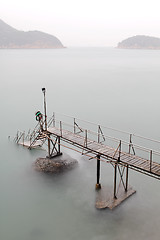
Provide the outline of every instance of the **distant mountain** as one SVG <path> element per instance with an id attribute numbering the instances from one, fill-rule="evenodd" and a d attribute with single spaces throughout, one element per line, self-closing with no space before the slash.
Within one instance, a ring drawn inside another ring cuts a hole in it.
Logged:
<path id="1" fill-rule="evenodd" d="M 153 37 L 141 35 L 136 35 L 138 36 L 129 37 L 131 38 L 126 39 L 119 43 L 118 44 L 117 48 L 130 49 L 160 49 L 160 38 Z"/>
<path id="2" fill-rule="evenodd" d="M 1 50 L 3 48 L 13 49 L 14 48 L 18 49 L 29 48 L 38 48 L 64 48 L 64 47 L 60 41 L 59 39 L 54 36 L 43 32 L 37 31 L 30 31 L 26 32 L 17 30 L 14 28 L 10 26 L 1 20 L 0 21 L 0 46 Z"/>

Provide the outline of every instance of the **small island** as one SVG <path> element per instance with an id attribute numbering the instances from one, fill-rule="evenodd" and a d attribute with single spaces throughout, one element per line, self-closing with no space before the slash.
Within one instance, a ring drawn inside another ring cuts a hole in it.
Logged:
<path id="1" fill-rule="evenodd" d="M 39 31 L 27 31 L 29 32 L 20 31 L 10 26 L 1 20 L 0 21 L 0 49 L 47 49 L 45 48 L 51 49 L 64 48 L 64 47 L 59 39 L 52 35 Z"/>
<path id="2" fill-rule="evenodd" d="M 126 39 L 119 43 L 118 44 L 117 48 L 124 49 L 150 49 L 159 50 L 160 48 L 160 38 L 153 37 L 141 35 L 136 35 L 138 36 L 129 37 L 131 38 Z"/>

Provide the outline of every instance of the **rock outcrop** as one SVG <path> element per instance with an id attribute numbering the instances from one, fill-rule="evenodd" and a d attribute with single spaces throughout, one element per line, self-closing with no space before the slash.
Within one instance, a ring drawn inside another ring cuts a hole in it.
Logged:
<path id="1" fill-rule="evenodd" d="M 38 158 L 34 164 L 34 168 L 38 171 L 48 173 L 60 173 L 65 171 L 68 170 L 72 169 L 77 166 L 78 162 L 77 160 L 73 159 L 66 155 L 65 157 L 63 156 L 59 156 L 51 159 L 47 158 Z"/>

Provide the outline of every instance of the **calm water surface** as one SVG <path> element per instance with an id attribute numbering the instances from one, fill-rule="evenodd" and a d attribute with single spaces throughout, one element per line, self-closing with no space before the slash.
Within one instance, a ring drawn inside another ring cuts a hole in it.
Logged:
<path id="1" fill-rule="evenodd" d="M 160 51 L 134 50 L 121 50 L 109 48 L 73 48 L 58 50 L 0 50 L 0 66 L 1 91 L 0 95 L 1 121 L 0 144 L 1 148 L 0 167 L 0 239 L 5 240 L 54 240 L 107 240 L 132 240 L 136 239 L 145 240 L 158 240 L 160 235 L 159 223 L 160 219 L 160 185 L 159 181 L 130 170 L 130 184 L 136 189 L 137 193 L 113 211 L 106 210 L 100 211 L 95 209 L 95 197 L 96 165 L 94 160 L 90 161 L 76 152 L 64 149 L 65 153 L 78 160 L 78 167 L 71 171 L 57 176 L 46 175 L 35 171 L 32 165 L 37 157 L 46 155 L 45 151 L 36 150 L 32 151 L 16 145 L 12 140 L 18 129 L 27 130 L 34 127 L 35 123 L 34 112 L 43 109 L 43 97 L 40 89 L 45 86 L 47 90 L 48 115 L 51 115 L 53 111 L 73 116 L 93 122 L 146 136 L 160 140 L 160 63 Z M 102 164 L 102 174 L 101 181 L 102 185 L 112 185 L 113 179 L 113 169 L 107 164 Z M 10 134 L 11 140 L 7 141 Z"/>

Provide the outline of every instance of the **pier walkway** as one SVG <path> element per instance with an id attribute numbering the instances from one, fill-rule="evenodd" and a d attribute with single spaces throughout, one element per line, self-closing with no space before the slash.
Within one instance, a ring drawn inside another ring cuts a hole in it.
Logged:
<path id="1" fill-rule="evenodd" d="M 53 158 L 62 154 L 61 151 L 61 146 L 66 147 L 87 156 L 90 160 L 92 159 L 97 161 L 97 173 L 96 190 L 98 188 L 96 206 L 98 208 L 105 208 L 107 207 L 111 209 L 118 205 L 127 198 L 133 194 L 136 191 L 130 187 L 128 183 L 129 169 L 148 175 L 159 180 L 160 180 L 160 152 L 157 150 L 153 150 L 156 145 L 158 150 L 160 146 L 160 141 L 155 140 L 126 132 L 117 130 L 112 128 L 94 124 L 83 120 L 70 117 L 65 115 L 64 119 L 55 117 L 54 113 L 49 121 L 38 124 L 32 132 L 29 131 L 27 135 L 23 132 L 18 132 L 15 141 L 20 144 L 30 149 L 33 148 L 40 147 L 45 143 L 47 143 L 48 151 L 48 158 Z M 112 193 L 107 190 L 101 189 L 100 176 L 101 162 L 106 162 L 112 164 L 114 171 L 114 185 Z M 119 179 L 119 185 L 116 183 Z M 118 134 L 121 138 L 116 137 Z M 136 141 L 138 138 L 138 144 Z M 147 142 L 147 148 L 145 145 Z"/>
<path id="2" fill-rule="evenodd" d="M 66 130 L 62 130 L 62 131 L 58 128 L 54 127 L 50 127 L 49 129 L 48 127 L 48 134 L 52 134 L 56 137 L 60 137 L 63 141 L 65 141 L 86 151 L 86 154 L 94 154 L 95 156 L 99 155 L 107 161 L 113 162 L 117 162 L 120 164 L 128 166 L 128 167 L 141 172 L 148 174 L 153 177 L 159 178 L 160 176 L 160 164 L 152 161 L 153 160 L 148 160 L 133 154 L 121 151 L 120 148 L 121 148 L 120 143 L 117 148 L 117 149 L 110 147 L 102 143 L 99 143 L 95 141 L 89 139 L 78 134 L 76 134 Z"/>

